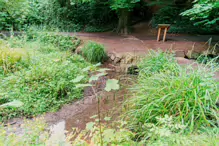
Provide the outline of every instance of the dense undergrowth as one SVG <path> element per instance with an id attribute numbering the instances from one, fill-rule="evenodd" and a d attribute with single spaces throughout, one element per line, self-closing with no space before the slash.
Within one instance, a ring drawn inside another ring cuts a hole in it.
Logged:
<path id="1" fill-rule="evenodd" d="M 212 61 L 204 65 L 196 65 L 192 67 L 192 65 L 184 67 L 179 66 L 173 56 L 168 53 L 151 51 L 139 64 L 139 72 L 138 81 L 131 90 L 134 98 L 129 99 L 124 105 L 126 111 L 121 121 L 113 122 L 107 125 L 103 123 L 99 123 L 99 120 L 96 116 L 95 122 L 86 123 L 86 129 L 81 131 L 73 128 L 73 133 L 69 133 L 64 144 L 73 145 L 122 145 L 149 145 L 164 146 L 162 145 L 187 146 L 206 145 L 213 146 L 219 144 L 218 115 L 218 97 L 219 93 L 218 88 L 218 81 L 213 77 L 215 72 L 218 71 L 218 65 Z M 35 136 L 26 141 L 13 134 L 8 137 L 6 137 L 4 128 L 0 128 L 3 132 L 3 136 L 10 145 L 11 140 L 17 144 L 26 142 L 26 144 L 48 144 L 48 138 L 40 139 L 42 135 L 47 135 L 43 129 L 39 134 L 38 129 Z M 109 122 L 110 118 L 104 118 L 105 122 Z M 31 133 L 37 129 L 29 129 Z M 69 140 L 74 136 L 74 141 Z M 58 139 L 55 143 L 61 143 Z M 42 122 L 40 125 L 44 125 Z"/>
<path id="2" fill-rule="evenodd" d="M 49 111 L 55 111 L 60 108 L 63 104 L 82 97 L 82 90 L 75 87 L 75 84 L 71 81 L 79 74 L 85 75 L 83 81 L 86 81 L 88 76 L 87 72 L 82 72 L 81 70 L 89 65 L 81 56 L 71 54 L 76 48 L 80 41 L 76 37 L 65 36 L 47 32 L 39 32 L 37 33 L 31 31 L 27 32 L 27 35 L 10 38 L 7 40 L 0 40 L 0 50 L 1 54 L 0 59 L 0 104 L 15 100 L 21 101 L 24 105 L 19 108 L 7 107 L 9 108 L 0 109 L 0 121 L 15 117 L 22 116 L 31 117 Z"/>

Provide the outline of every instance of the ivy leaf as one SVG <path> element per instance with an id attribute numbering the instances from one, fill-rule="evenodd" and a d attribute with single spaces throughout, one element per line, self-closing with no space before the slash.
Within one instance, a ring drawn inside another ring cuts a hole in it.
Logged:
<path id="1" fill-rule="evenodd" d="M 93 85 L 89 84 L 78 84 L 77 83 L 76 88 L 78 88 L 91 87 Z"/>
<path id="2" fill-rule="evenodd" d="M 105 90 L 106 91 L 108 92 L 112 90 L 118 90 L 120 87 L 118 83 L 119 81 L 115 79 L 109 79 L 108 81 L 107 79 Z"/>
<path id="3" fill-rule="evenodd" d="M 70 82 L 76 83 L 80 82 L 84 77 L 83 74 L 82 76 L 78 76 L 74 79 Z"/>
<path id="4" fill-rule="evenodd" d="M 21 107 L 23 104 L 23 102 L 16 100 L 14 100 L 14 101 L 6 103 L 2 105 L 0 105 L 0 107 L 4 108 L 7 107 Z"/>
<path id="5" fill-rule="evenodd" d="M 94 75 L 90 77 L 89 82 L 96 81 L 100 78 L 98 77 L 104 76 L 108 73 L 102 72 L 104 73 L 101 73 Z"/>
<path id="6" fill-rule="evenodd" d="M 86 129 L 88 130 L 92 130 L 95 124 L 94 122 L 90 122 L 86 124 Z"/>

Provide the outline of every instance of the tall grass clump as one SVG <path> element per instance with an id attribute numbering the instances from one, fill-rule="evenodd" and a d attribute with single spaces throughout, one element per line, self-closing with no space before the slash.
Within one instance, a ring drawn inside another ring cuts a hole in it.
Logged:
<path id="1" fill-rule="evenodd" d="M 149 52 L 138 65 L 139 71 L 139 75 L 141 76 L 148 77 L 154 74 L 161 72 L 165 72 L 173 74 L 177 74 L 178 70 L 178 64 L 177 64 L 175 59 L 173 55 L 173 54 L 168 53 L 160 51 L 160 50 L 156 52 L 157 51 L 150 50 Z"/>
<path id="2" fill-rule="evenodd" d="M 139 77 L 139 81 L 136 88 L 136 97 L 131 100 L 130 103 L 132 107 L 128 114 L 130 119 L 130 123 L 131 127 L 138 131 L 145 131 L 142 127 L 145 123 L 156 123 L 156 117 L 164 117 L 165 115 L 169 115 L 173 117 L 174 121 L 187 126 L 189 131 L 193 131 L 198 129 L 204 126 L 205 127 L 218 126 L 218 109 L 217 104 L 219 97 L 218 83 L 213 77 L 215 72 L 207 68 L 200 66 L 194 70 L 191 66 L 186 68 L 180 68 L 178 75 L 172 75 L 165 72 L 161 72 L 148 77 Z"/>
<path id="3" fill-rule="evenodd" d="M 29 56 L 27 51 L 21 48 L 11 48 L 9 44 L 4 40 L 1 40 L 0 38 L 0 73 L 4 73 L 5 74 L 11 72 L 15 72 L 15 71 L 20 69 L 23 65 L 27 64 Z"/>
<path id="4" fill-rule="evenodd" d="M 87 43 L 82 49 L 82 54 L 89 62 L 94 63 L 102 62 L 106 61 L 107 57 L 107 54 L 103 45 L 99 44 L 95 42 L 90 41 L 90 42 Z"/>

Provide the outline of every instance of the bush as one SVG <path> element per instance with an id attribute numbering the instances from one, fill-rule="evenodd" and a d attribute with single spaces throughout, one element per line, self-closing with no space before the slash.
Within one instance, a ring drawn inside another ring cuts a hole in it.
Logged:
<path id="1" fill-rule="evenodd" d="M 214 73 L 210 69 L 204 68 L 199 67 L 199 69 L 194 69 L 188 68 L 184 69 L 180 69 L 178 75 L 173 75 L 162 72 L 153 75 L 148 77 L 144 77 L 140 76 L 139 81 L 136 88 L 136 97 L 131 100 L 130 103 L 132 105 L 132 109 L 128 113 L 130 119 L 130 124 L 135 130 L 145 131 L 142 129 L 142 125 L 147 122 L 156 123 L 155 117 L 163 117 L 167 114 L 173 117 L 175 121 L 184 125 L 188 126 L 190 131 L 196 130 L 203 126 L 207 126 L 208 127 L 218 125 L 218 113 L 217 115 L 218 108 L 216 104 L 218 101 L 219 90 L 218 89 L 218 83 L 213 78 Z M 154 67 L 156 68 L 156 64 Z"/>
<path id="2" fill-rule="evenodd" d="M 102 62 L 106 61 L 107 57 L 107 54 L 103 45 L 99 44 L 95 42 L 93 42 L 91 41 L 87 43 L 82 49 L 82 54 L 89 62 L 93 63 L 97 63 L 99 62 L 104 63 Z"/>

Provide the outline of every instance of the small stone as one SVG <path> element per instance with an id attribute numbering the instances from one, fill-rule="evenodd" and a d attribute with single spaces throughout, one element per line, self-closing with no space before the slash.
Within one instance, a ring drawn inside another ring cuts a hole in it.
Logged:
<path id="1" fill-rule="evenodd" d="M 116 57 L 114 60 L 115 65 L 116 64 L 120 62 L 121 58 Z"/>
<path id="2" fill-rule="evenodd" d="M 110 58 L 113 62 L 114 61 L 116 57 L 115 56 L 114 54 L 111 54 Z"/>

